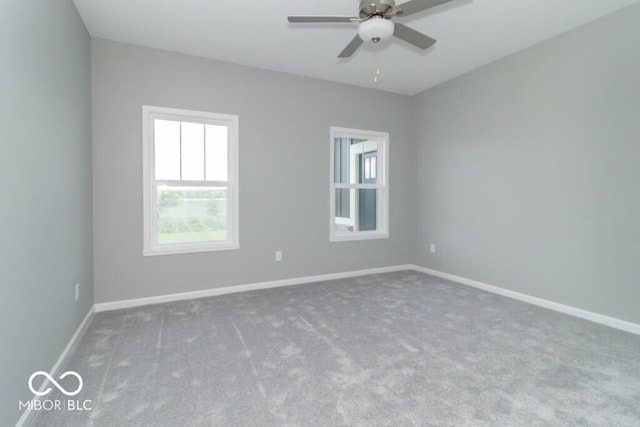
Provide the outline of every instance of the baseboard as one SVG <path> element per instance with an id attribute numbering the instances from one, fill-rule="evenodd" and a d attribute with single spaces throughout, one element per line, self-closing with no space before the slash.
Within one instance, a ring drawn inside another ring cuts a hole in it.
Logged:
<path id="1" fill-rule="evenodd" d="M 176 301 L 194 299 L 254 290 L 306 284 L 316 282 L 361 276 L 371 274 L 377 274 L 407 270 L 412 270 L 453 281 L 462 284 L 563 313 L 632 333 L 640 335 L 640 325 L 619 319 L 570 306 L 491 285 L 470 279 L 415 265 L 410 264 L 386 267 L 287 279 L 209 289 L 197 291 L 126 300 L 95 304 L 94 311 L 98 312 L 115 310 Z"/>
<path id="2" fill-rule="evenodd" d="M 306 284 L 316 282 L 348 278 L 372 274 L 377 274 L 408 270 L 414 269 L 412 265 L 399 265 L 394 266 L 320 275 L 279 280 L 232 286 L 189 292 L 126 300 L 103 303 L 97 303 L 94 307 L 96 312 L 100 312 L 169 302 L 215 296 L 227 294 L 254 290 Z"/>
<path id="3" fill-rule="evenodd" d="M 453 281 L 462 284 L 514 299 L 573 316 L 618 329 L 635 334 L 640 335 L 640 324 L 637 324 L 608 316 L 566 305 L 495 286 L 447 273 L 411 264 L 410 268 L 416 271 Z"/>
<path id="4" fill-rule="evenodd" d="M 80 338 L 84 333 L 90 324 L 90 320 L 95 312 L 94 306 L 92 306 L 85 316 L 83 320 L 53 366 L 49 372 L 49 376 L 57 379 L 60 368 L 65 364 L 67 358 L 72 352 L 78 344 Z M 27 407 L 16 424 L 16 427 L 22 427 L 25 423 L 31 413 L 31 409 Z M 49 380 L 45 379 L 39 390 L 40 393 L 49 386 Z M 31 400 L 38 400 L 41 398 L 35 395 Z"/>

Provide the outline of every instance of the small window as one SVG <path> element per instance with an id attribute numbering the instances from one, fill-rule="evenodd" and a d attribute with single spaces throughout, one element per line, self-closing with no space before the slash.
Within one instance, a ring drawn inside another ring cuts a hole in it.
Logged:
<path id="1" fill-rule="evenodd" d="M 343 241 L 382 238 L 388 238 L 388 147 L 389 133 L 331 127 L 330 196 L 330 241 Z"/>
<path id="2" fill-rule="evenodd" d="M 235 249 L 239 248 L 238 231 L 238 116 L 147 106 L 143 106 L 144 255 L 155 255 Z"/>

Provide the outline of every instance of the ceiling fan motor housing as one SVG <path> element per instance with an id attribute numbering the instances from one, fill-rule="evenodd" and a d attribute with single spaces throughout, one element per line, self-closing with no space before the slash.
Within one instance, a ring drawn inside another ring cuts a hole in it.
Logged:
<path id="1" fill-rule="evenodd" d="M 361 19 L 371 17 L 375 15 L 382 16 L 391 11 L 395 6 L 394 0 L 362 0 L 360 3 L 360 11 L 359 16 Z"/>

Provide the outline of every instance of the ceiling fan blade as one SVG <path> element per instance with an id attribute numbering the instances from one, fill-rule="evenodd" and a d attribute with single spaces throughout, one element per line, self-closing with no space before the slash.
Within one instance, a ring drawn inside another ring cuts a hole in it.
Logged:
<path id="1" fill-rule="evenodd" d="M 421 33 L 405 25 L 399 23 L 395 23 L 394 32 L 394 36 L 395 36 L 413 45 L 422 49 L 426 49 L 436 43 L 436 40 Z"/>
<path id="2" fill-rule="evenodd" d="M 346 58 L 352 56 L 355 52 L 360 46 L 363 42 L 359 35 L 356 35 L 352 40 L 338 56 L 338 58 Z"/>
<path id="3" fill-rule="evenodd" d="M 288 16 L 288 21 L 291 23 L 348 23 L 352 22 L 352 19 L 358 19 L 357 17 L 339 16 Z"/>
<path id="4" fill-rule="evenodd" d="M 397 14 L 400 16 L 405 17 L 418 12 L 435 7 L 453 0 L 410 0 L 395 7 L 399 10 Z"/>

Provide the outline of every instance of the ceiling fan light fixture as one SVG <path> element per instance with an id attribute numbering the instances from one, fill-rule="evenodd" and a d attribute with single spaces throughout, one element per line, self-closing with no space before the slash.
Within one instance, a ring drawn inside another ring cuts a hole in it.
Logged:
<path id="1" fill-rule="evenodd" d="M 290 15 L 287 20 L 291 23 L 317 23 L 321 22 L 334 23 L 359 23 L 358 33 L 338 55 L 338 58 L 350 58 L 364 42 L 378 43 L 394 37 L 398 38 L 423 50 L 427 49 L 434 44 L 436 40 L 401 23 L 394 24 L 391 19 L 397 16 L 406 17 L 422 11 L 435 7 L 454 0 L 407 0 L 397 7 L 394 0 L 360 0 L 359 16 L 304 16 Z"/>
<path id="2" fill-rule="evenodd" d="M 376 16 L 361 23 L 358 28 L 359 37 L 365 42 L 370 42 L 377 43 L 391 38 L 394 32 L 394 23 L 389 20 L 379 16 Z"/>

